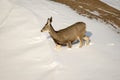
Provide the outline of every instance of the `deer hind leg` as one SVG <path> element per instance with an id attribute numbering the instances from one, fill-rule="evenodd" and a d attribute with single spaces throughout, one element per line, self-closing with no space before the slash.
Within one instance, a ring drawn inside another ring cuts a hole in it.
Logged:
<path id="1" fill-rule="evenodd" d="M 79 42 L 80 40 L 80 44 L 79 48 L 81 48 L 83 46 L 83 42 L 82 37 L 78 37 Z"/>
<path id="2" fill-rule="evenodd" d="M 71 48 L 72 46 L 71 42 L 69 40 L 67 44 L 68 48 Z"/>
<path id="3" fill-rule="evenodd" d="M 85 35 L 83 38 L 85 41 L 87 46 L 88 45 L 89 45 L 90 40 L 88 36 Z"/>

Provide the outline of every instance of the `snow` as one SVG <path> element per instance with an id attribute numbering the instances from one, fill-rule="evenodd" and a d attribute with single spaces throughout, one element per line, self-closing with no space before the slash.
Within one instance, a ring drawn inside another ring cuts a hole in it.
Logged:
<path id="1" fill-rule="evenodd" d="M 67 6 L 50 1 L 46 0 L 1 0 L 0 3 L 0 8 L 2 13 L 0 13 L 0 68 L 0 80 L 119 80 L 120 78 L 120 57 L 119 59 L 120 53 L 120 35 L 115 32 L 110 28 L 111 26 L 100 22 L 95 20 L 91 20 L 85 17 L 79 15 L 68 7 Z M 61 49 L 57 50 L 55 49 L 55 45 L 52 39 L 50 38 L 48 33 L 41 33 L 40 31 L 45 24 L 48 18 L 52 16 L 53 17 L 53 21 L 52 23 L 53 27 L 57 30 L 64 28 L 76 22 L 81 21 L 85 22 L 87 25 L 87 33 L 90 37 L 91 41 L 89 46 L 83 46 L 82 48 L 78 48 L 79 44 L 74 44 L 71 50 L 66 47 L 62 47 Z"/>
<path id="2" fill-rule="evenodd" d="M 95 15 L 99 16 L 99 13 L 96 11 L 91 11 L 93 12 L 89 12 Z"/>
<path id="3" fill-rule="evenodd" d="M 11 11 L 11 10 L 13 7 L 13 5 L 12 5 L 8 2 L 5 0 L 1 0 L 0 3 L 0 24 L 2 24 L 2 23 L 7 17 Z M 5 6 L 7 7 L 4 7 Z"/>
<path id="4" fill-rule="evenodd" d="M 118 0 L 100 0 L 103 2 L 119 10 L 120 10 L 120 1 Z"/>

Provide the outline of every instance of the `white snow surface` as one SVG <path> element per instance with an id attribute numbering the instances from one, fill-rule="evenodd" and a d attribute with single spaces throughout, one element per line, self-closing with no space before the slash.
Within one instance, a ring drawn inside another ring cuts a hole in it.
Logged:
<path id="1" fill-rule="evenodd" d="M 119 10 L 120 10 L 120 1 L 118 0 L 100 0 L 103 2 Z"/>
<path id="2" fill-rule="evenodd" d="M 68 7 L 67 6 L 50 1 L 46 0 L 0 0 L 0 80 L 120 80 L 120 35 L 115 32 L 110 28 L 111 26 L 100 22 L 95 20 L 91 20 L 85 17 L 79 15 Z M 45 24 L 48 18 L 52 16 L 53 20 L 52 24 L 56 31 L 57 30 L 62 29 L 76 22 L 81 21 L 86 23 L 87 31 L 87 35 L 90 37 L 91 41 L 89 46 L 84 46 L 81 48 L 77 48 L 79 47 L 79 43 L 73 45 L 71 49 L 69 49 L 65 46 L 58 50 L 55 49 L 55 45 L 52 39 L 49 35 L 48 33 L 41 33 L 40 31 L 43 27 Z"/>

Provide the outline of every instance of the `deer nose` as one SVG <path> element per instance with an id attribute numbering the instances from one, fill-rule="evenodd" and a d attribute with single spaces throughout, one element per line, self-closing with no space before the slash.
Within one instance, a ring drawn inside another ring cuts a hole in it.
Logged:
<path id="1" fill-rule="evenodd" d="M 43 30 L 40 31 L 43 32 Z"/>

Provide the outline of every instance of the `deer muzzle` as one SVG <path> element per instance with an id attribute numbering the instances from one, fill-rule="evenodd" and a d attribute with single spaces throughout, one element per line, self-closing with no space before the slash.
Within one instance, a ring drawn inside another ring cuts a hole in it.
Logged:
<path id="1" fill-rule="evenodd" d="M 40 31 L 43 32 L 43 29 Z"/>

